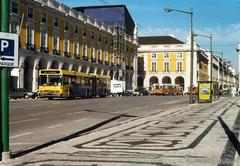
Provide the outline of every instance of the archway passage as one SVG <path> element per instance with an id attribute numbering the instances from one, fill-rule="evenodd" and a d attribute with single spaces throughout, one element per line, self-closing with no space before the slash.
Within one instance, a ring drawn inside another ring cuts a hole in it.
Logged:
<path id="1" fill-rule="evenodd" d="M 69 64 L 65 63 L 63 65 L 63 70 L 69 70 Z"/>
<path id="2" fill-rule="evenodd" d="M 29 56 L 29 57 L 26 58 L 24 62 L 24 82 L 23 84 L 25 89 L 32 91 L 33 74 L 33 66 L 34 62 L 33 58 Z"/>
<path id="3" fill-rule="evenodd" d="M 139 87 L 143 87 L 144 79 L 142 77 L 138 76 L 137 79 L 137 86 Z"/>
<path id="4" fill-rule="evenodd" d="M 58 69 L 59 67 L 59 63 L 55 60 L 54 60 L 51 65 L 51 69 Z"/>
<path id="5" fill-rule="evenodd" d="M 171 78 L 168 76 L 166 76 L 162 78 L 162 83 L 165 84 L 171 84 Z"/>
<path id="6" fill-rule="evenodd" d="M 81 69 L 81 72 L 86 73 L 87 72 L 87 68 L 84 64 Z"/>
<path id="7" fill-rule="evenodd" d="M 158 78 L 154 76 L 153 75 L 150 79 L 150 86 L 152 86 L 154 84 L 159 83 Z"/>
<path id="8" fill-rule="evenodd" d="M 179 76 L 175 78 L 175 84 L 177 84 L 181 86 L 181 88 L 182 86 L 184 90 L 184 78 L 180 76 Z"/>
<path id="9" fill-rule="evenodd" d="M 45 59 L 40 59 L 39 64 L 39 70 L 44 69 L 48 68 L 47 67 L 47 60 Z"/>

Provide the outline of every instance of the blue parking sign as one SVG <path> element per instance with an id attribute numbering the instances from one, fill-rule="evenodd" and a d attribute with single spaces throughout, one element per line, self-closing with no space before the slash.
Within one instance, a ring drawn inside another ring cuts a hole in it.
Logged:
<path id="1" fill-rule="evenodd" d="M 6 39 L 4 39 L 0 38 L 0 56 L 7 56 L 14 57 L 14 40 Z"/>
<path id="2" fill-rule="evenodd" d="M 17 34 L 10 33 L 0 32 L 0 67 L 18 67 L 18 49 L 19 35 Z"/>

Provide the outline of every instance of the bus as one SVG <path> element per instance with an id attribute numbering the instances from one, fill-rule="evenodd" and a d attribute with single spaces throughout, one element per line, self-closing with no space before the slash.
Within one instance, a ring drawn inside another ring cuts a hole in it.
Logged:
<path id="1" fill-rule="evenodd" d="M 39 71 L 39 97 L 42 98 L 47 98 L 50 100 L 54 98 L 67 98 L 82 97 L 86 98 L 93 97 L 106 97 L 110 92 L 110 76 L 106 75 L 88 74 L 80 72 L 78 72 L 56 69 L 44 69 Z"/>

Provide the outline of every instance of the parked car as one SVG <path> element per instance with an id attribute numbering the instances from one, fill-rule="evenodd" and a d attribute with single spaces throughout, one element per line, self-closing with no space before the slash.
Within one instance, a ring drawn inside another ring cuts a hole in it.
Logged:
<path id="1" fill-rule="evenodd" d="M 133 96 L 133 93 L 131 91 L 127 90 L 123 92 L 122 95 L 123 96 Z"/>
<path id="2" fill-rule="evenodd" d="M 26 99 L 31 98 L 35 98 L 39 95 L 38 94 L 37 92 L 32 92 L 23 88 L 17 88 L 15 89 L 10 89 L 9 96 L 10 99 L 24 98 Z"/>
<path id="3" fill-rule="evenodd" d="M 134 90 L 136 91 L 134 92 L 138 92 L 139 94 L 139 96 L 147 95 L 151 95 L 151 92 L 145 88 L 139 88 Z"/>

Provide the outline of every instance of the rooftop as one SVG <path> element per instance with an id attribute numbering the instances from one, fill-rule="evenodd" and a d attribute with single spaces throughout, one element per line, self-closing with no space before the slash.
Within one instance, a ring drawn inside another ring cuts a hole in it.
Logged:
<path id="1" fill-rule="evenodd" d="M 139 44 L 142 45 L 160 44 L 185 44 L 184 42 L 177 39 L 171 36 L 146 36 L 142 37 L 139 37 L 138 40 Z"/>

